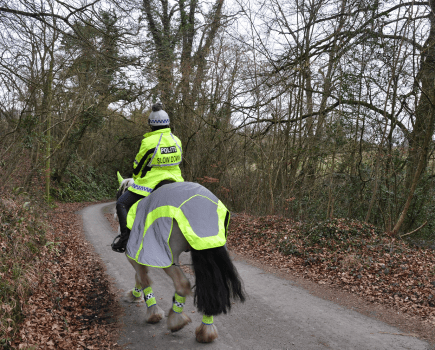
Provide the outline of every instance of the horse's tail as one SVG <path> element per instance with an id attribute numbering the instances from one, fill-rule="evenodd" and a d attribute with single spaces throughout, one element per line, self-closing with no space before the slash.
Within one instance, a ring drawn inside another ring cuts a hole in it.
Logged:
<path id="1" fill-rule="evenodd" d="M 231 301 L 236 300 L 245 301 L 245 294 L 241 280 L 237 271 L 230 258 L 225 246 L 222 247 L 200 250 L 191 249 L 192 262 L 195 273 L 196 285 L 194 297 L 194 301 L 199 311 L 208 316 L 213 316 L 225 313 L 231 309 Z"/>

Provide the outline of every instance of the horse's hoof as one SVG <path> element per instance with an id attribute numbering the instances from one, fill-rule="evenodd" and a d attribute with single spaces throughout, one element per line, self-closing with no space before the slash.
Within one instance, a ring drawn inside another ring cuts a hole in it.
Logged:
<path id="1" fill-rule="evenodd" d="M 139 303 L 143 301 L 142 293 L 139 297 L 134 296 L 132 292 L 134 290 L 129 290 L 131 291 L 126 292 L 124 296 L 123 300 L 130 303 Z"/>
<path id="2" fill-rule="evenodd" d="M 158 323 L 158 322 L 162 320 L 164 316 L 164 311 L 157 305 L 153 305 L 147 309 L 146 319 L 145 319 L 147 323 L 152 324 Z"/>
<path id="3" fill-rule="evenodd" d="M 162 315 L 158 314 L 153 314 L 155 315 L 151 315 L 151 316 L 146 322 L 150 324 L 154 324 L 160 322 L 162 319 L 163 318 Z"/>
<path id="4" fill-rule="evenodd" d="M 179 313 L 174 312 L 172 308 L 171 308 L 169 312 L 167 324 L 168 329 L 172 332 L 176 332 L 180 330 L 189 323 L 192 322 L 189 316 L 184 313 L 185 312 Z"/>
<path id="5" fill-rule="evenodd" d="M 209 325 L 205 324 L 202 323 L 201 325 L 197 327 L 195 334 L 196 336 L 196 340 L 201 343 L 209 343 L 215 340 L 218 336 L 218 332 L 216 326 L 213 324 Z"/>

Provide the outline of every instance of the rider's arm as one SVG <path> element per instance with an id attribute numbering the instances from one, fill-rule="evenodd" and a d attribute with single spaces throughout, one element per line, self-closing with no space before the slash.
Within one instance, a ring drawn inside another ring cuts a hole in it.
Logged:
<path id="1" fill-rule="evenodd" d="M 144 139 L 141 144 L 140 150 L 139 151 L 135 158 L 135 160 L 133 166 L 133 174 L 135 178 L 140 172 L 143 168 L 146 163 L 147 165 L 152 156 L 155 150 L 155 145 L 150 145 L 148 141 Z M 144 176 L 144 172 L 142 172 L 142 177 Z"/>

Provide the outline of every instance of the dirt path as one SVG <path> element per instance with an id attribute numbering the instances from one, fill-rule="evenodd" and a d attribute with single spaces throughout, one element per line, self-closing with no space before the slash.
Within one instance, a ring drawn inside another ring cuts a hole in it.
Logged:
<path id="1" fill-rule="evenodd" d="M 235 305 L 231 313 L 214 318 L 220 337 L 214 343 L 207 345 L 208 349 L 363 349 L 397 349 L 427 350 L 432 349 L 430 345 L 414 336 L 405 334 L 396 328 L 327 300 L 314 296 L 294 282 L 269 273 L 238 258 L 235 263 L 244 283 L 249 298 L 245 304 Z M 124 309 L 123 330 L 118 343 L 129 349 L 193 349 L 205 347 L 195 341 L 194 334 L 195 328 L 201 323 L 201 315 L 197 313 L 190 297 L 187 301 L 185 309 L 194 322 L 177 333 L 172 334 L 167 331 L 165 322 L 155 325 L 144 324 L 145 303 L 133 305 L 120 302 Z M 124 255 L 111 252 L 110 244 L 116 234 L 103 214 L 113 211 L 114 203 L 104 203 L 85 208 L 81 211 L 85 234 L 107 267 L 107 271 L 119 290 L 119 297 L 123 296 L 121 290 L 131 288 L 134 282 L 132 270 Z M 172 281 L 160 269 L 153 269 L 151 275 L 154 281 L 153 288 L 159 305 L 165 310 L 170 310 L 173 291 Z M 182 259 L 189 261 L 187 253 Z"/>

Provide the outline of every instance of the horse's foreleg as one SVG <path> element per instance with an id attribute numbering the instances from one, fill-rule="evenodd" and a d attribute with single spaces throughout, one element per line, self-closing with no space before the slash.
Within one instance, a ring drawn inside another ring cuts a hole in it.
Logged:
<path id="1" fill-rule="evenodd" d="M 196 340 L 201 343 L 207 343 L 211 342 L 217 338 L 218 336 L 218 332 L 216 327 L 213 323 L 213 316 L 205 316 L 204 314 L 202 324 L 196 328 L 195 334 L 196 336 Z"/>
<path id="2" fill-rule="evenodd" d="M 136 281 L 136 285 L 135 289 L 131 292 L 134 296 L 135 291 L 139 289 L 143 292 L 145 302 L 147 306 L 147 311 L 145 317 L 145 321 L 152 324 L 160 321 L 164 316 L 164 311 L 157 305 L 155 297 L 151 287 L 152 282 L 148 274 L 148 267 L 144 265 L 141 265 L 131 259 L 128 259 L 134 268 L 136 272 L 135 277 Z"/>
<path id="3" fill-rule="evenodd" d="M 163 310 L 157 305 L 151 286 L 147 286 L 143 291 L 144 295 L 144 299 L 146 303 L 147 307 L 147 312 L 145 316 L 145 321 L 152 324 L 156 323 L 163 319 L 164 315 L 165 315 Z"/>
<path id="4" fill-rule="evenodd" d="M 137 273 L 135 273 L 135 286 L 132 290 L 127 291 L 124 297 L 124 301 L 131 303 L 138 303 L 142 301 L 142 291 L 143 289 L 139 279 Z"/>
<path id="5" fill-rule="evenodd" d="M 175 288 L 175 293 L 173 299 L 173 303 L 172 307 L 169 312 L 167 324 L 169 330 L 175 332 L 181 329 L 186 325 L 192 321 L 189 316 L 183 312 L 184 305 L 186 297 L 191 294 L 191 286 L 189 281 L 179 267 L 173 265 L 170 267 L 163 270 L 172 278 Z"/>
<path id="6" fill-rule="evenodd" d="M 135 270 L 135 287 L 127 292 L 124 296 L 124 301 L 132 303 L 137 303 L 142 301 L 142 290 L 148 286 L 150 286 L 152 282 L 148 275 L 148 267 L 140 264 L 129 258 L 128 260 Z"/>

